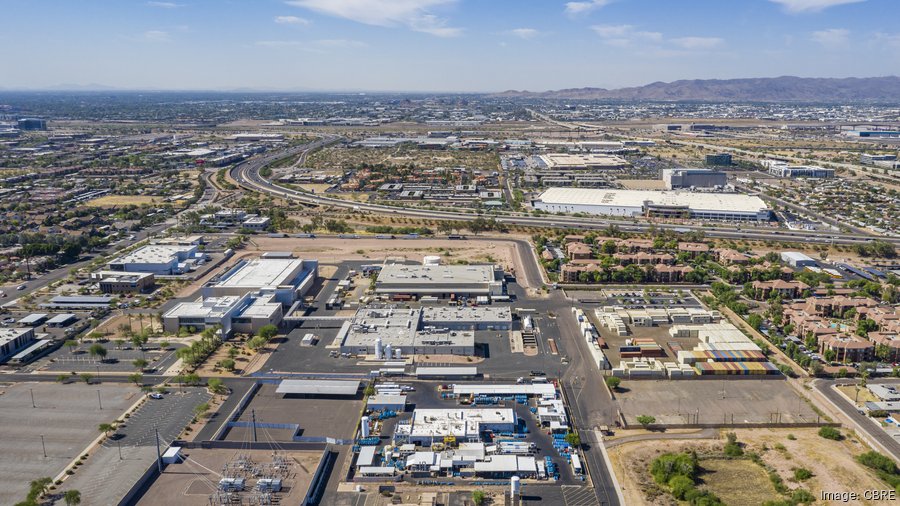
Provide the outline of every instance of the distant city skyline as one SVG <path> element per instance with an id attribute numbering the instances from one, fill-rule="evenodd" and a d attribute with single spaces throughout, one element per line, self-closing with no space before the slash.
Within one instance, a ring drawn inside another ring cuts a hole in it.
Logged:
<path id="1" fill-rule="evenodd" d="M 122 1 L 0 0 L 6 23 L 0 38 L 6 48 L 0 89 L 89 89 L 180 90 L 497 92 L 511 89 L 536 91 L 585 87 L 616 88 L 683 79 L 721 79 L 791 75 L 806 77 L 868 77 L 900 74 L 900 30 L 896 26 L 900 4 L 892 0 L 696 0 L 685 3 L 667 0 L 234 0 Z"/>

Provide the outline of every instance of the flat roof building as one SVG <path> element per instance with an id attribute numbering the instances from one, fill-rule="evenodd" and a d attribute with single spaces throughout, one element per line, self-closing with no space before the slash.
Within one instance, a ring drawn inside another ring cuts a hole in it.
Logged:
<path id="1" fill-rule="evenodd" d="M 481 442 L 480 434 L 484 431 L 491 430 L 497 432 L 512 432 L 518 424 L 518 419 L 513 408 L 460 408 L 456 409 L 415 409 L 412 418 L 407 422 L 398 423 L 395 433 L 395 439 L 403 440 L 422 445 L 430 445 L 436 441 L 442 441 L 445 436 L 453 436 L 460 442 Z"/>
<path id="2" fill-rule="evenodd" d="M 422 309 L 399 309 L 389 307 L 385 308 L 363 308 L 358 311 L 352 322 L 347 322 L 341 327 L 337 338 L 341 343 L 341 353 L 382 356 L 388 358 L 399 351 L 402 355 L 429 354 L 474 355 L 474 332 L 465 330 L 453 330 L 424 325 L 422 321 Z"/>
<path id="3" fill-rule="evenodd" d="M 282 303 L 272 301 L 272 295 L 261 295 L 251 292 L 247 292 L 242 295 L 227 295 L 216 297 L 204 297 L 192 302 L 180 302 L 163 315 L 163 327 L 168 332 L 176 333 L 182 328 L 193 328 L 197 331 L 221 325 L 222 336 L 228 338 L 235 332 L 251 334 L 256 332 L 262 327 L 268 325 L 280 325 L 283 315 Z"/>
<path id="4" fill-rule="evenodd" d="M 325 380 L 317 379 L 313 380 L 297 379 L 285 379 L 280 381 L 275 393 L 287 395 L 312 395 L 335 396 L 353 396 L 357 395 L 360 385 L 360 380 Z"/>
<path id="5" fill-rule="evenodd" d="M 725 187 L 727 183 L 727 177 L 724 172 L 716 171 L 710 169 L 694 168 L 677 168 L 673 169 L 663 169 L 662 176 L 668 190 L 695 187 L 702 188 Z"/>
<path id="6" fill-rule="evenodd" d="M 0 362 L 4 362 L 15 355 L 19 351 L 25 348 L 35 340 L 34 328 L 0 328 Z"/>
<path id="7" fill-rule="evenodd" d="M 198 253 L 197 245 L 177 245 L 149 244 L 117 258 L 109 263 L 109 270 L 124 272 L 144 272 L 159 275 L 174 275 L 183 273 L 190 269 L 188 264 L 204 256 L 202 253 Z"/>
<path id="8" fill-rule="evenodd" d="M 539 155 L 540 159 L 547 168 L 553 170 L 611 170 L 625 168 L 628 164 L 625 159 L 619 156 L 604 154 L 592 153 L 584 154 L 554 153 L 550 154 Z"/>
<path id="9" fill-rule="evenodd" d="M 728 220 L 769 220 L 770 210 L 765 202 L 757 196 L 729 193 L 696 193 L 684 191 L 658 191 L 568 188 L 549 188 L 531 203 L 535 209 L 553 213 L 584 213 L 598 215 L 631 217 L 640 216 Z"/>
<path id="10" fill-rule="evenodd" d="M 148 272 L 99 271 L 90 274 L 91 280 L 97 281 L 101 292 L 110 294 L 115 293 L 142 293 L 150 290 L 155 285 L 155 274 Z"/>
<path id="11" fill-rule="evenodd" d="M 503 271 L 495 265 L 421 265 L 387 264 L 381 270 L 376 280 L 375 289 L 376 294 L 422 296 L 428 295 L 445 298 L 454 295 L 458 296 L 503 295 L 505 286 Z"/>
<path id="12" fill-rule="evenodd" d="M 305 260 L 293 258 L 259 258 L 251 260 L 242 260 L 217 279 L 210 282 L 201 290 L 205 297 L 238 296 L 251 292 L 258 292 L 262 294 L 272 294 L 275 300 L 285 305 L 290 305 L 307 292 L 315 281 L 318 271 L 318 262 L 314 260 Z"/>
<path id="13" fill-rule="evenodd" d="M 455 330 L 511 330 L 512 322 L 511 309 L 507 307 L 480 306 L 476 307 L 466 306 L 426 306 L 422 308 L 422 325 Z"/>
<path id="14" fill-rule="evenodd" d="M 808 266 L 818 266 L 817 261 L 811 257 L 803 253 L 799 252 L 786 251 L 781 253 L 780 256 L 782 261 L 795 268 L 802 268 Z"/>

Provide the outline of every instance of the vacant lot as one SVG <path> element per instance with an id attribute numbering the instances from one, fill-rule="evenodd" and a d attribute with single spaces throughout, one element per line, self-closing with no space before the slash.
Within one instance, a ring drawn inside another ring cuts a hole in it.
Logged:
<path id="1" fill-rule="evenodd" d="M 766 502 L 780 499 L 764 468 L 749 460 L 743 459 L 734 460 L 724 459 L 707 459 L 700 462 L 704 473 L 700 476 L 704 486 L 714 493 L 730 506 L 757 506 Z"/>
<path id="2" fill-rule="evenodd" d="M 748 379 L 696 380 L 626 380 L 621 383 L 626 392 L 617 394 L 619 408 L 630 423 L 636 423 L 636 416 L 647 415 L 655 417 L 658 423 L 675 425 L 694 422 L 703 424 L 760 423 L 780 422 L 785 423 L 814 422 L 819 418 L 805 400 L 798 396 L 784 380 L 772 379 L 762 380 Z"/>
<path id="3" fill-rule="evenodd" d="M 112 422 L 140 398 L 139 388 L 122 385 L 103 385 L 36 383 L 20 383 L 0 387 L 0 423 L 5 433 L 0 440 L 0 504 L 13 504 L 24 499 L 29 481 L 42 477 L 54 477 L 65 469 L 71 461 L 83 453 L 86 447 L 99 435 L 98 424 Z"/>
<path id="4" fill-rule="evenodd" d="M 157 204 L 163 201 L 161 197 L 145 196 L 123 195 L 106 195 L 101 197 L 88 201 L 83 205 L 94 207 L 111 207 L 127 205 Z"/>
<path id="5" fill-rule="evenodd" d="M 656 485 L 649 473 L 649 467 L 653 459 L 664 453 L 694 451 L 701 457 L 700 465 L 705 471 L 701 476 L 701 487 L 710 489 L 729 505 L 755 505 L 783 497 L 776 493 L 765 469 L 749 460 L 721 460 L 721 451 L 725 442 L 723 438 L 715 440 L 650 440 L 624 444 L 608 449 L 614 471 L 623 489 L 626 505 L 647 505 L 676 504 L 667 491 Z M 818 436 L 816 429 L 753 429 L 734 431 L 745 452 L 755 452 L 760 455 L 764 464 L 775 471 L 789 490 L 803 488 L 820 498 L 822 491 L 848 491 L 879 490 L 887 488 L 875 475 L 854 460 L 855 456 L 869 449 L 851 436 L 842 441 L 826 440 Z M 799 483 L 793 479 L 793 470 L 800 467 L 808 469 L 814 476 Z M 860 500 L 841 504 L 867 505 L 877 503 Z M 837 504 L 829 501 L 815 504 Z"/>

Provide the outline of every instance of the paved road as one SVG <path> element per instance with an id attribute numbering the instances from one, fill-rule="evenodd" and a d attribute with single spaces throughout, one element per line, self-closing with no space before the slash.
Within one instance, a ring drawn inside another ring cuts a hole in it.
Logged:
<path id="1" fill-rule="evenodd" d="M 854 405 L 832 387 L 840 382 L 832 380 L 818 379 L 812 382 L 813 388 L 837 407 L 845 418 L 849 419 L 856 428 L 864 432 L 868 439 L 875 442 L 890 454 L 896 461 L 900 462 L 900 441 L 890 436 L 870 418 L 860 413 Z"/>
<path id="2" fill-rule="evenodd" d="M 645 232 L 652 228 L 679 231 L 692 231 L 701 232 L 707 236 L 737 239 L 784 240 L 842 244 L 857 244 L 872 240 L 872 235 L 848 234 L 830 234 L 826 237 L 815 231 L 768 229 L 747 224 L 741 227 L 717 225 L 705 226 L 642 222 L 637 220 L 618 220 L 587 217 L 574 218 L 562 216 L 533 217 L 525 213 L 507 213 L 494 217 L 499 223 L 515 225 L 599 230 L 615 225 L 625 232 Z M 231 173 L 233 179 L 244 188 L 293 200 L 305 204 L 327 206 L 357 211 L 399 215 L 430 219 L 471 220 L 481 215 L 472 212 L 424 210 L 348 201 L 295 190 L 274 184 L 260 176 L 259 172 L 262 167 L 288 154 L 308 153 L 340 139 L 326 138 L 314 143 L 283 152 L 249 160 L 235 166 Z M 900 245 L 900 237 L 888 237 L 883 239 Z"/>

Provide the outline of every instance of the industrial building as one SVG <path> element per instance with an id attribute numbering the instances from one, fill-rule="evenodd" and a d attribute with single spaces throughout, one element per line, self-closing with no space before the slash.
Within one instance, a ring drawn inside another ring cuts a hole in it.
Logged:
<path id="1" fill-rule="evenodd" d="M 376 280 L 375 287 L 376 294 L 390 295 L 396 298 L 408 298 L 426 296 L 445 298 L 456 296 L 474 297 L 479 296 L 503 296 L 505 288 L 503 271 L 495 265 L 420 265 L 388 264 L 383 266 Z"/>
<path id="2" fill-rule="evenodd" d="M 196 301 L 179 303 L 163 315 L 163 326 L 166 332 L 177 333 L 181 328 L 192 327 L 198 331 L 212 327 L 220 326 L 223 337 L 228 338 L 235 332 L 251 334 L 256 332 L 265 325 L 279 325 L 283 317 L 283 308 L 281 303 L 273 300 L 273 294 L 262 295 L 251 292 L 247 292 L 242 295 L 229 295 L 201 298 Z"/>
<path id="3" fill-rule="evenodd" d="M 695 168 L 677 168 L 675 169 L 663 169 L 662 173 L 662 177 L 667 189 L 696 188 L 703 188 L 724 187 L 727 183 L 727 178 L 726 173 L 709 169 Z"/>
<path id="4" fill-rule="evenodd" d="M 110 271 L 151 273 L 157 275 L 177 275 L 188 271 L 193 263 L 206 258 L 205 254 L 198 251 L 197 245 L 175 245 L 149 244 L 124 255 L 110 262 L 108 267 Z"/>
<path id="5" fill-rule="evenodd" d="M 631 217 L 640 216 L 740 221 L 752 220 L 764 221 L 769 219 L 771 212 L 766 203 L 758 197 L 731 193 L 696 193 L 681 191 L 655 191 L 566 188 L 550 188 L 530 203 L 535 209 L 551 213 L 582 213 L 598 215 Z"/>
<path id="6" fill-rule="evenodd" d="M 155 285 L 155 274 L 147 272 L 99 271 L 90 274 L 90 279 L 97 282 L 101 292 L 106 294 L 129 293 L 143 293 L 148 291 Z"/>
<path id="7" fill-rule="evenodd" d="M 418 354 L 453 355 L 474 355 L 475 341 L 474 332 L 469 330 L 455 330 L 431 324 L 423 319 L 423 309 L 401 309 L 390 307 L 383 308 L 363 308 L 358 311 L 352 322 L 345 322 L 336 337 L 341 344 L 341 352 L 362 355 L 374 355 L 376 359 L 388 358 Z M 475 321 L 455 320 L 461 328 L 475 326 Z"/>
<path id="8" fill-rule="evenodd" d="M 264 257 L 251 260 L 242 260 L 222 275 L 206 284 L 202 290 L 203 297 L 241 296 L 251 292 L 258 292 L 260 296 L 272 295 L 273 300 L 285 305 L 290 305 L 307 293 L 316 280 L 318 271 L 318 261 L 292 258 Z"/>
<path id="9" fill-rule="evenodd" d="M 785 252 L 781 252 L 780 257 L 782 261 L 794 268 L 799 269 L 809 266 L 817 266 L 818 264 L 816 260 L 801 252 L 796 252 L 789 251 Z"/>
<path id="10" fill-rule="evenodd" d="M 583 154 L 559 153 L 545 154 L 538 157 L 548 169 L 555 170 L 611 170 L 622 169 L 628 165 L 627 161 L 623 158 L 619 156 L 595 153 Z"/>
<path id="11" fill-rule="evenodd" d="M 732 155 L 725 153 L 719 153 L 715 154 L 707 154 L 705 157 L 705 161 L 706 165 L 721 166 L 728 166 L 732 165 Z"/>
<path id="12" fill-rule="evenodd" d="M 786 162 L 778 160 L 763 160 L 762 165 L 767 168 L 769 174 L 776 177 L 785 178 L 796 178 L 800 177 L 824 179 L 825 178 L 833 178 L 835 175 L 835 170 L 818 166 L 794 165 L 790 165 Z"/>
<path id="13" fill-rule="evenodd" d="M 422 318 L 424 325 L 453 330 L 510 330 L 512 325 L 511 309 L 507 307 L 489 307 L 481 306 L 477 307 L 465 306 L 424 306 L 422 310 Z"/>
<path id="14" fill-rule="evenodd" d="M 513 432 L 518 424 L 518 419 L 513 408 L 486 408 L 426 409 L 417 409 L 413 411 L 413 417 L 409 420 L 398 423 L 394 436 L 395 440 L 430 446 L 435 442 L 443 441 L 445 436 L 452 436 L 459 442 L 481 442 L 481 433 L 488 430 L 498 432 Z"/>
<path id="15" fill-rule="evenodd" d="M 0 328 L 0 362 L 5 362 L 22 350 L 30 345 L 35 339 L 34 329 L 29 327 L 27 328 Z"/>

